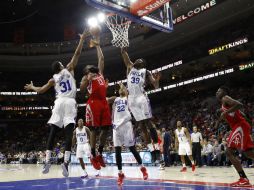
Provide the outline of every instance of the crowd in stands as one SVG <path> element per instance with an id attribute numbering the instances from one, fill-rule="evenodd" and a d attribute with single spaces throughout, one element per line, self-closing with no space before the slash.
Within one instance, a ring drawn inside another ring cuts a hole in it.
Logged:
<path id="1" fill-rule="evenodd" d="M 169 138 L 165 144 L 168 144 L 167 149 L 163 150 L 168 152 L 169 157 L 165 159 L 167 166 L 180 164 L 180 160 L 175 147 L 174 132 L 177 120 L 181 120 L 185 127 L 192 133 L 193 126 L 197 126 L 202 135 L 204 140 L 202 143 L 202 165 L 213 166 L 221 166 L 230 165 L 225 153 L 227 145 L 226 141 L 230 131 L 230 129 L 226 123 L 222 123 L 218 128 L 215 128 L 215 122 L 217 118 L 216 111 L 220 106 L 216 101 L 215 97 L 207 96 L 201 93 L 201 95 L 192 98 L 184 99 L 176 99 L 171 101 L 170 105 L 154 105 L 154 121 L 158 129 L 163 131 L 161 133 L 169 133 Z M 5 131 L 1 131 L 3 135 L 1 141 L 2 141 L 0 149 L 2 153 L 0 153 L 0 161 L 3 163 L 42 163 L 45 157 L 45 152 L 47 133 L 47 129 L 42 123 L 38 123 L 38 126 L 29 126 L 25 128 L 21 126 L 17 127 L 6 128 Z M 249 118 L 254 118 L 254 86 L 251 88 L 233 88 L 231 95 L 236 99 L 242 102 L 244 106 L 242 110 L 246 115 L 246 117 L 252 126 L 254 125 L 254 120 Z M 56 139 L 57 144 L 54 153 L 55 163 L 59 163 L 63 156 L 63 147 L 64 143 L 62 139 L 63 135 L 62 131 L 60 129 Z M 136 145 L 138 150 L 141 151 L 147 150 L 144 144 L 138 128 L 134 127 L 136 134 Z M 105 148 L 105 152 L 113 152 L 112 132 L 108 137 L 108 142 Z M 244 161 L 245 165 L 252 165 L 252 162 L 248 161 L 239 151 L 238 156 Z M 124 147 L 123 150 L 128 151 Z"/>

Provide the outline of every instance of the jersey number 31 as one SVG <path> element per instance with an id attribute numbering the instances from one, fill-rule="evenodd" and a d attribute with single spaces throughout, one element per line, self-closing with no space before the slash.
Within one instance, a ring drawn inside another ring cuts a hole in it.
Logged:
<path id="1" fill-rule="evenodd" d="M 59 84 L 61 87 L 61 92 L 64 93 L 68 91 L 71 91 L 71 86 L 69 80 L 65 81 L 67 82 L 62 82 Z"/>

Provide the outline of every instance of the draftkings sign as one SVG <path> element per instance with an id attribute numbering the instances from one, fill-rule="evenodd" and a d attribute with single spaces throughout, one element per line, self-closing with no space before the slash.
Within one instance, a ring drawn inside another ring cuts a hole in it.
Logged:
<path id="1" fill-rule="evenodd" d="M 239 69 L 240 71 L 252 68 L 254 67 L 254 61 L 244 64 L 239 65 Z"/>
<path id="2" fill-rule="evenodd" d="M 224 51 L 231 48 L 247 43 L 248 43 L 248 38 L 243 38 L 241 39 L 240 39 L 230 43 L 217 47 L 216 47 L 212 49 L 208 50 L 209 55 L 212 55 L 222 51 Z"/>

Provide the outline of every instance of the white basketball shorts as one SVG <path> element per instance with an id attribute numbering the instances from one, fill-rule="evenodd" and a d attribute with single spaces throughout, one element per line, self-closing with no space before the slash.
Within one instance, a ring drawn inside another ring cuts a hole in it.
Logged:
<path id="1" fill-rule="evenodd" d="M 77 146 L 76 153 L 76 157 L 79 158 L 83 158 L 84 156 L 85 155 L 89 157 L 91 156 L 91 148 L 89 143 L 84 143 L 86 144 L 78 144 Z"/>
<path id="2" fill-rule="evenodd" d="M 147 96 L 143 94 L 136 96 L 128 96 L 128 102 L 129 108 L 134 117 L 136 121 L 140 121 L 152 118 L 152 113 L 151 109 L 150 102 Z"/>
<path id="3" fill-rule="evenodd" d="M 48 122 L 48 124 L 53 124 L 61 128 L 64 126 L 64 127 L 71 123 L 74 123 L 75 125 L 75 121 L 77 114 L 77 108 L 76 101 L 74 98 L 60 97 L 62 98 L 57 98 L 54 103 L 54 108 L 53 108 L 51 117 Z"/>
<path id="4" fill-rule="evenodd" d="M 190 145 L 187 141 L 187 143 L 179 143 L 179 149 L 178 154 L 181 155 L 192 155 L 192 151 L 190 147 Z"/>
<path id="5" fill-rule="evenodd" d="M 131 121 L 129 121 L 119 126 L 115 129 L 113 129 L 113 139 L 114 147 L 121 146 L 123 145 L 127 147 L 130 147 L 135 145 L 135 139 L 134 135 L 133 128 Z"/>

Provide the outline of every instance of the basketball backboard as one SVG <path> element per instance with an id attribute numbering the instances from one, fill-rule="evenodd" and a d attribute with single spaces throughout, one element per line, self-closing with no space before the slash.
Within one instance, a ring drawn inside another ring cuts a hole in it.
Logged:
<path id="1" fill-rule="evenodd" d="M 142 24 L 161 31 L 166 32 L 171 32 L 173 29 L 172 12 L 168 2 L 171 0 L 86 0 L 87 4 L 96 8 L 110 13 L 114 13 L 127 18 L 134 22 Z"/>

